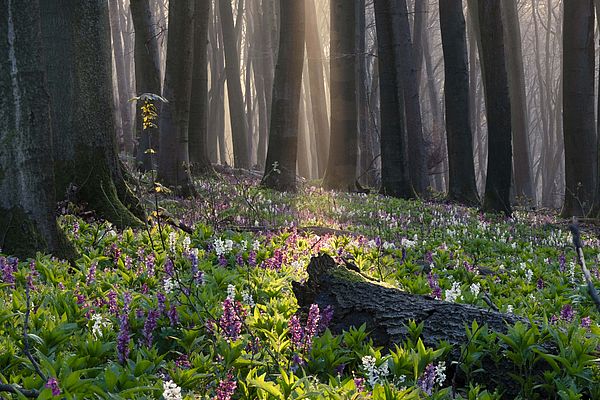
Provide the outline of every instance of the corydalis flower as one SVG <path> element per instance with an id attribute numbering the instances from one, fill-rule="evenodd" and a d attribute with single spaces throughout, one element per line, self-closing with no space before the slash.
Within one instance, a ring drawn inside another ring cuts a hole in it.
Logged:
<path id="1" fill-rule="evenodd" d="M 566 304 L 562 309 L 560 313 L 560 318 L 567 322 L 571 322 L 574 318 L 575 312 L 570 304 Z"/>
<path id="2" fill-rule="evenodd" d="M 215 400 L 230 400 L 235 392 L 237 385 L 236 381 L 234 379 L 232 374 L 228 373 L 225 380 L 220 380 L 219 385 L 216 391 L 217 395 Z"/>
<path id="3" fill-rule="evenodd" d="M 290 318 L 288 325 L 292 343 L 295 348 L 300 348 L 302 345 L 302 340 L 304 335 L 304 331 L 301 325 L 298 317 L 295 315 Z"/>
<path id="4" fill-rule="evenodd" d="M 50 377 L 46 383 L 45 388 L 51 389 L 52 395 L 55 396 L 59 396 L 61 393 L 57 379 L 53 377 Z"/>
<path id="5" fill-rule="evenodd" d="M 219 321 L 219 325 L 222 330 L 225 337 L 234 341 L 237 340 L 241 332 L 242 320 L 245 316 L 245 312 L 240 302 L 235 301 L 231 298 L 227 297 L 222 304 L 223 309 L 223 313 Z"/>
<path id="6" fill-rule="evenodd" d="M 442 297 L 437 274 L 433 274 L 433 272 L 429 272 L 428 277 L 428 282 L 429 286 L 432 291 L 432 296 L 436 298 L 441 300 Z"/>
<path id="7" fill-rule="evenodd" d="M 163 396 L 165 400 L 182 400 L 181 389 L 180 387 L 171 380 L 163 382 Z"/>
<path id="8" fill-rule="evenodd" d="M 145 343 L 148 347 L 152 347 L 153 337 L 153 333 L 156 328 L 158 318 L 160 315 L 159 311 L 154 309 L 149 311 L 144 325 L 143 332 L 144 340 L 145 338 Z"/>
<path id="9" fill-rule="evenodd" d="M 89 285 L 96 281 L 96 275 L 97 263 L 95 262 L 93 262 L 90 267 L 88 273 L 86 280 L 86 283 Z"/>
<path id="10" fill-rule="evenodd" d="M 441 387 L 447 378 L 445 373 L 446 369 L 444 362 L 440 362 L 437 366 L 433 364 L 428 364 L 422 376 L 418 379 L 417 384 L 422 391 L 428 395 L 431 395 L 436 384 Z"/>

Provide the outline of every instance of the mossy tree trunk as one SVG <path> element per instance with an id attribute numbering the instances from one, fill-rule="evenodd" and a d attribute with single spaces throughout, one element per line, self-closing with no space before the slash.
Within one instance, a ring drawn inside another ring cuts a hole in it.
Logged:
<path id="1" fill-rule="evenodd" d="M 268 149 L 264 174 L 262 182 L 265 186 L 280 191 L 296 191 L 297 152 L 298 148 L 299 105 L 301 94 L 304 59 L 305 29 L 305 6 L 303 2 L 292 2 L 281 0 L 280 5 L 281 24 L 278 57 L 274 79 Z M 273 167 L 277 163 L 277 168 Z"/>
<path id="2" fill-rule="evenodd" d="M 35 0 L 0 0 L 0 79 L 0 109 L 2 113 L 0 120 L 0 203 L 0 247 L 3 252 L 20 257 L 34 256 L 36 251 L 48 251 L 58 256 L 70 258 L 73 252 L 66 242 L 64 235 L 58 230 L 54 214 L 55 206 L 54 178 L 52 168 L 50 105 L 42 59 L 39 2 Z"/>
<path id="3" fill-rule="evenodd" d="M 132 211 L 142 215 L 138 203 L 128 187 L 121 164 L 118 159 L 112 102 L 112 77 L 108 5 L 106 0 L 45 0 L 40 3 L 41 8 L 44 51 L 49 88 L 52 100 L 51 115 L 53 138 L 54 169 L 56 180 L 57 195 L 59 199 L 72 198 L 85 203 L 101 217 L 119 226 L 139 226 L 141 222 Z"/>

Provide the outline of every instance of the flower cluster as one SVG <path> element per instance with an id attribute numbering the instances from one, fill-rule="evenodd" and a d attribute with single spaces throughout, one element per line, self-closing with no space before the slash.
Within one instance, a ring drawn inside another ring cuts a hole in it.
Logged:
<path id="1" fill-rule="evenodd" d="M 171 380 L 167 381 L 163 381 L 163 396 L 165 400 L 182 400 L 183 398 L 181 392 L 181 388 Z"/>
<path id="2" fill-rule="evenodd" d="M 435 385 L 442 386 L 446 379 L 446 373 L 445 375 L 446 368 L 444 363 L 441 362 L 436 365 L 432 364 L 428 364 L 422 376 L 418 379 L 417 384 L 422 391 L 427 395 L 431 395 L 435 386 Z"/>
<path id="3" fill-rule="evenodd" d="M 223 313 L 219 321 L 219 327 L 222 329 L 224 337 L 233 341 L 237 340 L 241 332 L 241 330 L 246 313 L 241 303 L 229 297 L 228 297 L 222 302 Z"/>
<path id="4" fill-rule="evenodd" d="M 362 363 L 362 367 L 366 375 L 367 381 L 372 388 L 382 379 L 386 377 L 389 373 L 388 366 L 388 362 L 383 362 L 378 368 L 376 365 L 376 359 L 372 356 L 365 356 L 361 358 Z"/>
<path id="5" fill-rule="evenodd" d="M 93 314 L 92 317 L 93 324 L 92 329 L 92 334 L 96 340 L 103 337 L 103 329 L 110 328 L 112 324 L 109 319 L 104 317 L 100 314 Z"/>
<path id="6" fill-rule="evenodd" d="M 225 380 L 220 380 L 218 387 L 216 391 L 217 396 L 216 396 L 215 400 L 231 400 L 232 397 L 237 387 L 237 383 L 234 379 L 233 375 L 229 372 Z"/>
<path id="7" fill-rule="evenodd" d="M 448 302 L 454 302 L 461 297 L 462 293 L 461 289 L 460 284 L 459 282 L 454 282 L 451 289 L 445 290 L 445 300 Z"/>
<path id="8" fill-rule="evenodd" d="M 60 389 L 59 384 L 56 378 L 52 377 L 50 377 L 46 383 L 44 387 L 50 389 L 51 389 L 52 395 L 53 396 L 58 396 L 62 393 Z"/>

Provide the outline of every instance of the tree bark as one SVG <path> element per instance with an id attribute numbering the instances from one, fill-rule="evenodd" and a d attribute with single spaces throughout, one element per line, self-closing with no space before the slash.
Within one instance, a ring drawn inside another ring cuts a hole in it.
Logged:
<path id="1" fill-rule="evenodd" d="M 355 75 L 356 71 L 356 43 L 355 39 L 356 17 L 356 10 L 354 1 L 342 0 L 331 0 L 330 5 L 330 50 L 331 54 L 330 73 L 331 133 L 328 164 L 323 181 L 323 186 L 328 189 L 349 190 L 354 190 L 357 170 L 358 153 L 357 96 Z"/>
<path id="2" fill-rule="evenodd" d="M 208 42 L 208 26 L 211 0 L 195 0 L 194 37 L 192 86 L 190 105 L 189 136 L 189 154 L 192 170 L 196 173 L 203 174 L 212 172 L 212 166 L 208 154 L 208 62 L 207 58 L 208 50 L 207 46 Z"/>
<path id="3" fill-rule="evenodd" d="M 565 155 L 565 169 L 566 181 L 565 196 L 562 215 L 566 217 L 571 216 L 585 216 L 590 209 L 594 198 L 597 170 L 597 146 L 595 116 L 594 81 L 595 70 L 594 39 L 594 6 L 592 0 L 582 0 L 574 2 L 565 2 L 564 6 L 563 61 L 563 89 L 564 93 L 563 114 L 563 120 Z"/>
<path id="4" fill-rule="evenodd" d="M 525 87 L 525 79 L 521 41 L 521 33 L 517 5 L 517 0 L 502 0 L 501 2 L 506 53 L 506 60 L 508 76 L 509 91 L 511 102 L 512 132 L 513 144 L 514 188 L 515 196 L 528 202 L 535 202 L 535 195 L 530 157 L 529 130 L 527 111 L 527 103 Z"/>
<path id="5" fill-rule="evenodd" d="M 448 199 L 470 205 L 478 204 L 478 197 L 475 176 L 473 152 L 473 140 L 470 120 L 469 85 L 465 21 L 463 13 L 462 0 L 444 0 L 439 3 L 439 10 L 445 72 L 445 97 L 447 141 L 449 168 L 449 184 Z"/>
<path id="6" fill-rule="evenodd" d="M 424 195 L 428 189 L 427 162 L 427 155 L 423 133 L 419 88 L 417 84 L 417 74 L 414 51 L 411 37 L 406 0 L 389 0 L 392 25 L 393 39 L 397 79 L 403 90 L 404 105 L 408 142 L 408 161 L 411 183 L 417 194 Z"/>
<path id="7" fill-rule="evenodd" d="M 154 27 L 154 23 L 149 0 L 130 0 L 130 5 L 135 34 L 135 44 L 134 48 L 136 88 L 137 95 L 148 93 L 161 95 L 161 88 L 159 58 L 159 48 Z M 147 151 L 151 149 L 156 149 L 158 142 L 158 129 L 154 128 L 143 129 L 142 116 L 138 103 L 136 115 L 136 135 L 138 142 L 136 158 L 139 168 L 143 171 L 149 171 L 153 168 L 151 155 Z M 153 103 L 160 111 L 161 104 Z"/>
<path id="8" fill-rule="evenodd" d="M 266 187 L 280 191 L 295 191 L 298 141 L 299 105 L 301 94 L 303 69 L 304 61 L 305 7 L 304 2 L 280 0 L 281 25 L 280 32 L 278 58 L 275 74 L 273 89 L 271 119 L 267 157 L 262 184 Z"/>
<path id="9" fill-rule="evenodd" d="M 141 225 L 141 221 L 131 212 L 142 215 L 138 202 L 131 193 L 124 178 L 121 164 L 118 159 L 112 103 L 110 31 L 107 0 L 45 0 L 40 3 L 41 10 L 43 43 L 49 89 L 52 98 L 51 111 L 55 179 L 58 199 L 78 200 L 85 203 L 100 216 L 122 227 Z"/>
<path id="10" fill-rule="evenodd" d="M 411 294 L 371 281 L 360 274 L 341 265 L 336 265 L 334 260 L 327 254 L 312 258 L 307 269 L 309 280 L 303 284 L 296 282 L 292 283 L 294 293 L 300 307 L 306 310 L 314 303 L 322 310 L 331 305 L 334 311 L 332 320 L 329 326 L 333 333 L 338 334 L 345 330 L 365 324 L 375 345 L 392 349 L 394 344 L 399 344 L 408 338 L 407 324 L 412 320 L 424 324 L 421 335 L 424 345 L 436 348 L 442 340 L 454 346 L 450 358 L 456 360 L 461 359 L 460 346 L 468 343 L 465 326 L 470 326 L 474 320 L 481 326 L 486 324 L 491 331 L 505 333 L 509 324 L 513 324 L 519 321 L 528 324 L 526 320 L 511 314 L 505 314 L 468 305 L 443 302 L 430 297 Z M 520 387 L 508 373 L 516 369 L 508 360 L 504 359 L 496 366 L 490 359 L 486 366 L 486 372 L 494 372 L 481 377 L 481 382 L 492 388 L 499 386 L 509 395 L 517 395 Z"/>
<path id="11" fill-rule="evenodd" d="M 0 247 L 4 253 L 20 257 L 34 257 L 37 251 L 50 252 L 60 257 L 71 258 L 74 253 L 67 243 L 63 233 L 57 227 L 54 212 L 56 206 L 53 170 L 52 143 L 50 116 L 50 98 L 48 93 L 41 48 L 40 11 L 38 0 L 0 0 L 0 101 L 0 107 L 3 111 L 3 116 L 0 120 L 0 165 Z"/>
<path id="12" fill-rule="evenodd" d="M 389 12 L 389 0 L 374 0 L 377 35 L 379 83 L 380 91 L 381 139 L 381 193 L 387 195 L 403 198 L 412 198 L 414 194 L 409 175 L 406 136 L 402 103 L 402 89 L 395 70 L 395 54 L 393 50 L 392 35 L 392 23 Z"/>
<path id="13" fill-rule="evenodd" d="M 187 197 L 194 193 L 190 172 L 188 133 L 190 118 L 190 105 L 192 82 L 194 24 L 194 0 L 179 0 L 169 2 L 169 37 L 167 47 L 167 58 L 163 96 L 169 101 L 163 105 L 159 119 L 160 139 L 160 147 L 158 169 L 158 179 L 165 185 L 176 189 L 177 193 Z"/>
<path id="14" fill-rule="evenodd" d="M 236 168 L 250 168 L 249 148 L 247 137 L 247 131 L 240 77 L 240 67 L 237 43 L 234 27 L 233 16 L 230 0 L 217 0 L 219 7 L 224 48 L 225 52 L 225 67 L 227 82 L 230 115 L 234 153 L 234 163 Z"/>
<path id="15" fill-rule="evenodd" d="M 482 73 L 484 81 L 488 127 L 488 159 L 486 185 L 483 206 L 484 210 L 490 212 L 504 212 L 507 216 L 511 214 L 510 194 L 512 170 L 511 109 L 506 68 L 500 0 L 490 0 L 479 4 L 478 11 L 481 42 Z"/>
<path id="16" fill-rule="evenodd" d="M 323 54 L 319 31 L 315 0 L 306 0 L 306 46 L 308 69 L 308 79 L 310 83 L 310 92 L 312 112 L 315 129 L 314 134 L 316 138 L 317 144 L 318 177 L 321 178 L 324 176 L 328 160 L 330 132 L 329 118 L 326 100 Z"/>

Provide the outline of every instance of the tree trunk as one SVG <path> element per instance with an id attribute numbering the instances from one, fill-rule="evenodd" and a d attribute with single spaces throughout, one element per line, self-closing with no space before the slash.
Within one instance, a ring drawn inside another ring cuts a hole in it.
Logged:
<path id="1" fill-rule="evenodd" d="M 415 59 L 410 30 L 406 0 L 390 0 L 390 10 L 392 24 L 393 40 L 397 79 L 403 91 L 407 135 L 409 171 L 412 185 L 417 194 L 424 195 L 428 187 L 427 166 L 427 155 L 423 133 L 419 89 L 417 85 L 417 73 L 415 65 Z"/>
<path id="2" fill-rule="evenodd" d="M 299 105 L 301 94 L 302 76 L 304 61 L 305 7 L 304 2 L 281 0 L 280 5 L 281 22 L 278 57 L 273 88 L 271 119 L 267 157 L 262 184 L 269 188 L 281 191 L 296 191 L 296 170 L 297 162 Z"/>
<path id="3" fill-rule="evenodd" d="M 394 344 L 400 344 L 408 338 L 407 324 L 412 320 L 424 324 L 421 336 L 425 346 L 437 347 L 442 340 L 454 346 L 449 359 L 456 360 L 461 359 L 460 345 L 469 343 L 465 327 L 470 327 L 474 320 L 481 326 L 486 324 L 490 331 L 505 333 L 508 325 L 520 321 L 528 324 L 525 320 L 512 314 L 505 314 L 468 305 L 451 303 L 434 299 L 428 296 L 421 296 L 407 293 L 400 290 L 379 284 L 344 266 L 336 264 L 328 254 L 312 258 L 307 269 L 309 279 L 305 284 L 291 283 L 300 308 L 307 309 L 313 304 L 317 304 L 322 311 L 328 306 L 333 306 L 334 314 L 329 327 L 335 334 L 365 324 L 375 345 L 392 349 Z M 497 371 L 481 377 L 481 382 L 492 388 L 499 386 L 513 396 L 518 393 L 519 386 L 508 373 L 517 368 L 505 358 L 497 365 L 486 359 L 486 371 Z"/>
<path id="4" fill-rule="evenodd" d="M 193 194 L 194 190 L 190 173 L 188 139 L 190 116 L 190 103 L 192 84 L 194 24 L 194 0 L 180 0 L 169 2 L 169 37 L 167 47 L 167 56 L 165 78 L 163 89 L 163 96 L 169 101 L 163 105 L 159 119 L 160 139 L 160 147 L 158 169 L 158 179 L 165 185 L 176 189 L 179 194 L 186 196 Z"/>
<path id="5" fill-rule="evenodd" d="M 469 85 L 465 21 L 463 13 L 462 0 L 444 0 L 439 3 L 439 11 L 445 71 L 445 96 L 447 143 L 449 167 L 449 184 L 448 199 L 469 205 L 474 205 L 478 203 L 478 197 L 475 176 L 471 126 L 470 122 Z"/>
<path id="6" fill-rule="evenodd" d="M 227 82 L 230 117 L 234 152 L 234 162 L 236 168 L 249 168 L 250 164 L 246 122 L 240 76 L 240 67 L 238 49 L 233 20 L 233 15 L 230 0 L 217 0 L 219 7 L 224 48 L 225 52 L 225 67 Z"/>
<path id="7" fill-rule="evenodd" d="M 50 99 L 46 85 L 46 79 L 41 51 L 40 12 L 38 0 L 0 0 L 0 101 L 0 107 L 3 111 L 3 116 L 0 120 L 0 145 L 3 150 L 0 154 L 0 247 L 4 253 L 20 257 L 34 257 L 37 251 L 50 252 L 57 256 L 70 258 L 73 254 L 63 234 L 57 227 L 54 212 L 56 206 L 51 146 L 52 142 L 50 118 Z"/>
<path id="8" fill-rule="evenodd" d="M 514 185 L 515 196 L 527 202 L 535 202 L 535 196 L 530 157 L 529 130 L 523 61 L 521 42 L 521 33 L 517 5 L 517 0 L 501 0 L 504 33 L 509 89 L 511 102 L 512 130 L 513 145 Z"/>
<path id="9" fill-rule="evenodd" d="M 117 92 L 115 97 L 118 98 L 118 111 L 122 125 L 122 138 L 124 146 L 123 150 L 128 154 L 132 154 L 134 145 L 133 138 L 133 131 L 130 110 L 130 104 L 129 100 L 132 96 L 129 92 L 129 87 L 128 83 L 129 79 L 125 65 L 127 56 L 124 50 L 124 44 L 122 40 L 122 30 L 125 28 L 121 26 L 119 12 L 118 0 L 109 0 L 109 11 L 113 53 L 116 70 L 117 86 Z"/>
<path id="10" fill-rule="evenodd" d="M 356 73 L 356 50 L 355 46 L 356 10 L 354 1 L 342 0 L 330 0 L 330 16 L 331 20 L 330 35 L 330 69 L 331 132 L 328 165 L 323 181 L 323 186 L 328 189 L 349 190 L 354 190 L 356 177 L 358 156 L 357 97 L 355 73 Z"/>
<path id="11" fill-rule="evenodd" d="M 154 23 L 149 0 L 130 0 L 130 5 L 135 34 L 135 47 L 134 45 L 136 91 L 138 96 L 144 93 L 149 93 L 161 95 L 159 56 L 159 48 L 154 27 Z M 136 110 L 136 135 L 138 142 L 136 158 L 139 168 L 143 171 L 153 170 L 152 159 L 149 149 L 155 149 L 158 142 L 158 129 L 154 128 L 143 129 L 141 110 L 138 103 Z M 161 104 L 153 103 L 160 111 Z"/>
<path id="12" fill-rule="evenodd" d="M 590 210 L 594 197 L 598 161 L 595 119 L 594 78 L 595 71 L 594 38 L 594 6 L 592 0 L 564 2 L 563 65 L 563 89 L 564 93 L 563 114 L 566 183 L 564 204 L 562 212 L 562 216 L 584 216 Z"/>
<path id="13" fill-rule="evenodd" d="M 392 40 L 392 23 L 389 11 L 389 0 L 375 0 L 374 4 L 377 34 L 380 99 L 381 129 L 381 193 L 387 195 L 403 198 L 411 198 L 414 194 L 411 184 L 407 160 L 407 153 L 406 134 L 404 126 L 403 110 L 401 101 L 402 91 L 395 69 L 395 55 Z"/>
<path id="14" fill-rule="evenodd" d="M 43 42 L 49 89 L 52 98 L 51 111 L 55 179 L 58 199 L 78 200 L 85 203 L 100 216 L 122 227 L 141 225 L 141 221 L 133 215 L 132 210 L 138 215 L 142 214 L 137 201 L 132 195 L 124 179 L 122 168 L 118 158 L 112 104 L 110 30 L 107 0 L 45 0 L 39 4 L 41 9 Z"/>
<path id="15" fill-rule="evenodd" d="M 490 212 L 503 212 L 507 215 L 511 215 L 510 193 L 512 170 L 511 113 L 510 99 L 508 88 L 508 81 L 505 63 L 505 55 L 502 32 L 503 32 L 501 14 L 500 0 L 491 0 L 479 4 L 478 9 L 479 25 L 481 37 L 482 74 L 484 82 L 488 128 L 488 159 L 486 185 L 483 206 L 484 210 Z"/>
<path id="16" fill-rule="evenodd" d="M 317 143 L 318 178 L 322 178 L 324 176 L 328 160 L 330 131 L 329 120 L 326 99 L 323 54 L 318 25 L 317 14 L 315 4 L 315 0 L 306 0 L 306 46 L 308 69 L 308 79 L 310 83 L 310 91 L 312 111 L 315 129 L 314 133 Z"/>
<path id="17" fill-rule="evenodd" d="M 190 104 L 189 137 L 189 154 L 192 170 L 196 173 L 204 174 L 212 172 L 212 166 L 208 154 L 208 78 L 208 62 L 207 57 L 208 51 L 207 47 L 208 41 L 208 26 L 211 0 L 195 0 L 194 38 L 192 88 Z"/>

